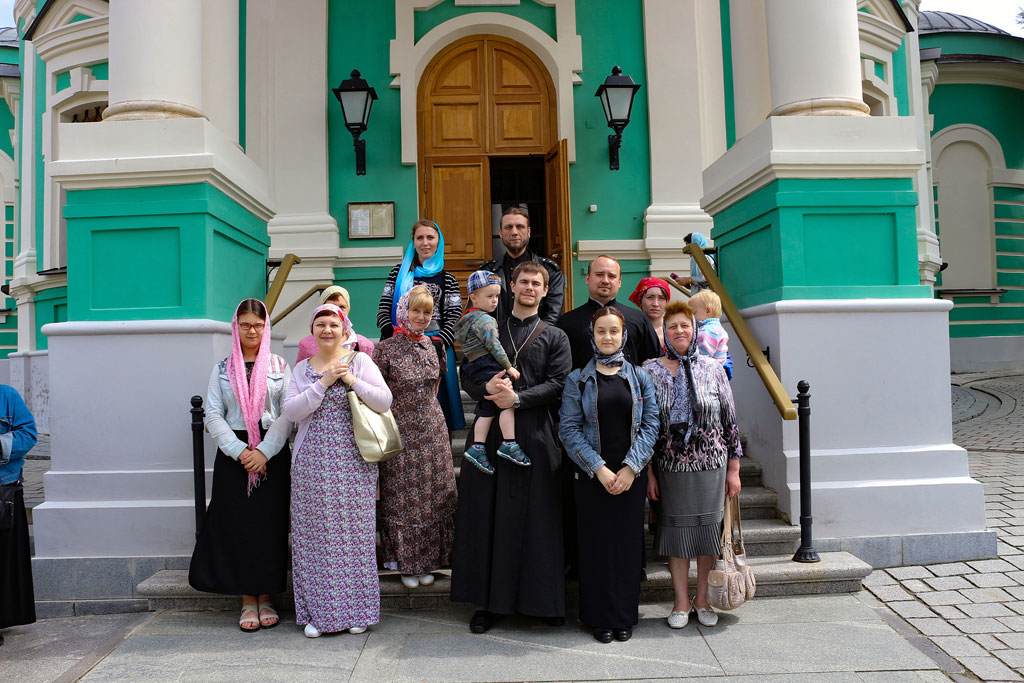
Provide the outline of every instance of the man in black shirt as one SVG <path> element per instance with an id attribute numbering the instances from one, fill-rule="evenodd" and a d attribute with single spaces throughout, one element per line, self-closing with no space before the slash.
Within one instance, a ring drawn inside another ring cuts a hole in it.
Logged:
<path id="1" fill-rule="evenodd" d="M 662 355 L 658 338 L 649 321 L 639 309 L 617 302 L 615 298 L 621 286 L 621 267 L 617 260 L 603 254 L 589 263 L 586 278 L 590 299 L 580 306 L 562 315 L 556 325 L 566 332 L 571 346 L 573 369 L 584 367 L 593 357 L 589 327 L 593 315 L 601 306 L 613 306 L 622 312 L 625 319 L 628 336 L 623 353 L 630 363 L 639 366 L 645 361 Z"/>
<path id="2" fill-rule="evenodd" d="M 512 280 L 512 274 L 516 266 L 527 261 L 534 261 L 542 264 L 548 272 L 548 292 L 540 304 L 539 313 L 541 320 L 549 324 L 555 324 L 562 312 L 564 292 L 564 277 L 558 265 L 548 258 L 535 254 L 529 250 L 531 231 L 528 213 L 517 205 L 506 209 L 501 218 L 500 236 L 506 252 L 502 259 L 489 261 L 483 265 L 481 269 L 498 274 L 502 280 L 502 290 L 494 316 L 500 321 L 509 315 L 513 306 L 513 297 L 509 284 Z"/>

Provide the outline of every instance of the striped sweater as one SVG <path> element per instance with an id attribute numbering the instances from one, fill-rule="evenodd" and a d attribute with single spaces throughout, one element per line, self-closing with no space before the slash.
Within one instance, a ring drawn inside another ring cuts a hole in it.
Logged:
<path id="1" fill-rule="evenodd" d="M 467 361 L 472 361 L 489 354 L 505 369 L 511 369 L 512 365 L 498 338 L 499 334 L 496 320 L 489 314 L 479 309 L 472 308 L 460 318 L 455 327 L 455 338 L 461 345 Z"/>
<path id="2" fill-rule="evenodd" d="M 708 318 L 698 323 L 697 341 L 699 352 L 703 355 L 709 356 L 723 365 L 726 363 L 728 355 L 728 345 L 729 335 L 722 325 L 719 318 Z"/>

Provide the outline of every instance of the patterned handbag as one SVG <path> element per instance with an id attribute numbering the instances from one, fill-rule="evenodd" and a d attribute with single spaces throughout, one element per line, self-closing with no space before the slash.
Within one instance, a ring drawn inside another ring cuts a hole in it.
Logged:
<path id="1" fill-rule="evenodd" d="M 730 610 L 735 609 L 755 596 L 756 584 L 754 574 L 746 559 L 742 536 L 738 498 L 726 498 L 724 512 L 723 532 L 721 538 L 721 554 L 708 576 L 708 601 L 712 607 L 722 610 Z M 733 537 L 733 527 L 737 529 Z"/>
<path id="2" fill-rule="evenodd" d="M 379 463 L 386 462 L 401 453 L 404 447 L 395 419 L 390 409 L 380 413 L 366 405 L 353 390 L 349 389 L 347 395 L 352 416 L 353 431 L 357 447 L 364 461 L 371 463 Z M 354 352 L 349 358 L 354 357 Z"/>

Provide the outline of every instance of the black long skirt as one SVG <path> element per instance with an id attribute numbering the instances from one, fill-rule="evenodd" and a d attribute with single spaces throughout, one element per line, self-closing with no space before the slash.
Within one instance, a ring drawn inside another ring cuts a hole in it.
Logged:
<path id="1" fill-rule="evenodd" d="M 644 554 L 644 541 L 642 533 L 647 482 L 647 468 L 636 478 L 628 491 L 614 496 L 607 492 L 596 477 L 590 478 L 574 464 L 574 483 L 578 535 L 579 607 L 581 621 L 592 628 L 621 629 L 638 624 L 642 565 L 636 560 Z"/>
<path id="2" fill-rule="evenodd" d="M 215 460 L 211 501 L 190 563 L 189 582 L 191 586 L 200 591 L 232 595 L 254 595 L 279 593 L 285 590 L 290 553 L 288 544 L 289 522 L 291 454 L 286 444 L 267 464 L 267 475 L 252 492 L 251 496 L 247 495 L 248 473 L 242 464 L 218 450 Z M 247 440 L 246 431 L 240 430 L 235 433 L 243 441 Z"/>
<path id="3" fill-rule="evenodd" d="M 0 629 L 12 626 L 32 623 L 36 621 L 27 516 L 25 508 L 23 491 L 19 490 L 15 495 L 14 506 L 14 524 L 12 529 L 0 532 Z"/>

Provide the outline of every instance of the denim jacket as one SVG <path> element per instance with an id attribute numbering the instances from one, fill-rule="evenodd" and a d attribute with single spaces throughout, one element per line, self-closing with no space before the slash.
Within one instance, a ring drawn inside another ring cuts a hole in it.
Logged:
<path id="1" fill-rule="evenodd" d="M 236 461 L 248 444 L 237 438 L 233 431 L 246 429 L 241 409 L 230 385 L 225 359 L 214 366 L 209 383 L 206 407 L 206 427 L 220 450 Z M 278 356 L 272 355 L 268 373 L 266 402 L 261 424 L 267 431 L 263 440 L 257 447 L 269 459 L 279 452 L 286 442 L 292 430 L 292 423 L 282 415 L 282 404 L 291 380 L 291 372 L 286 362 Z"/>
<path id="2" fill-rule="evenodd" d="M 573 370 L 566 381 L 560 412 L 559 436 L 570 458 L 592 477 L 605 463 L 600 454 L 600 435 L 597 417 L 597 392 L 596 363 L 592 359 L 584 368 Z M 617 374 L 627 379 L 633 399 L 631 430 L 631 446 L 623 461 L 638 475 L 649 462 L 660 427 L 660 419 L 653 381 L 647 371 L 625 362 Z"/>
<path id="3" fill-rule="evenodd" d="M 13 483 L 19 481 L 21 477 L 24 457 L 37 442 L 37 432 L 33 416 L 15 388 L 0 384 L 0 485 Z"/>

